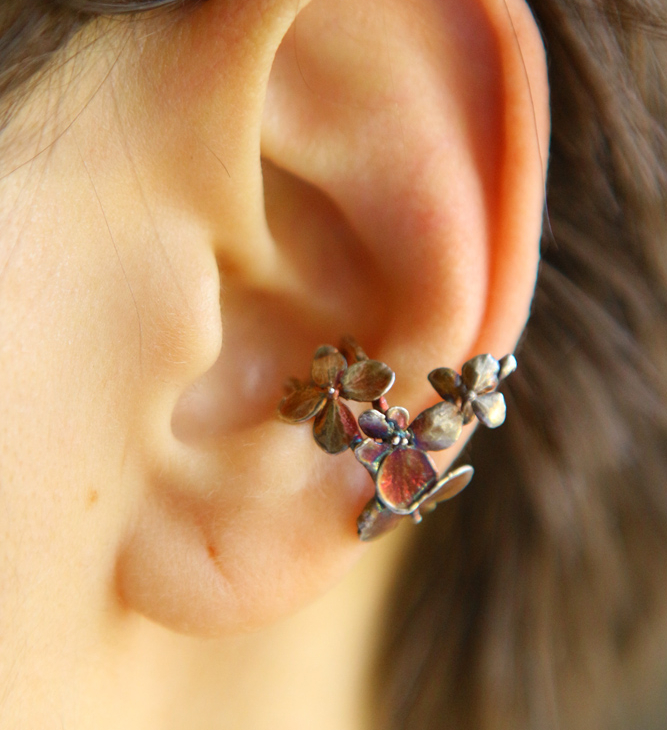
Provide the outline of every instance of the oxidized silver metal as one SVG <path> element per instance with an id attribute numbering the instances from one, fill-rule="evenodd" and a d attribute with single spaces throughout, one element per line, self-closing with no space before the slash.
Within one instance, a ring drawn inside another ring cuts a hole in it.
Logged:
<path id="1" fill-rule="evenodd" d="M 403 519 L 410 517 L 417 522 L 440 503 L 458 494 L 472 480 L 473 468 L 466 465 L 438 477 L 436 466 L 427 452 L 443 450 L 453 445 L 461 435 L 463 426 L 476 418 L 487 427 L 496 428 L 505 421 L 506 407 L 503 395 L 495 390 L 500 382 L 517 368 L 514 355 L 507 355 L 499 361 L 487 354 L 476 356 L 464 364 L 460 375 L 450 368 L 436 368 L 427 377 L 443 401 L 424 410 L 412 422 L 406 408 L 388 406 L 385 396 L 394 383 L 395 375 L 386 364 L 370 359 L 351 337 L 346 337 L 338 349 L 327 344 L 316 349 L 308 384 L 291 378 L 287 394 L 278 407 L 279 417 L 290 423 L 300 423 L 314 418 L 313 433 L 317 444 L 329 454 L 338 454 L 351 447 L 356 458 L 369 472 L 375 484 L 375 494 L 357 520 L 359 538 L 365 541 L 374 539 L 394 528 Z M 361 414 L 357 420 L 342 400 L 369 402 L 373 406 Z"/>

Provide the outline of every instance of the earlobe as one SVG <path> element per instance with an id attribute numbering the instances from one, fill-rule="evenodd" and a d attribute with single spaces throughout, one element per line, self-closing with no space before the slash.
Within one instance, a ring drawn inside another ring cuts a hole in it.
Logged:
<path id="1" fill-rule="evenodd" d="M 312 1 L 280 35 L 261 27 L 279 16 L 243 12 L 244 29 L 256 42 L 229 47 L 233 66 L 226 75 L 219 69 L 220 39 L 233 26 L 202 26 L 196 55 L 179 54 L 185 77 L 202 77 L 200 93 L 188 93 L 188 121 L 165 134 L 202 137 L 216 151 L 168 177 L 152 170 L 175 206 L 181 194 L 214 234 L 211 244 L 222 267 L 223 345 L 219 363 L 176 409 L 173 424 L 178 439 L 156 440 L 146 456 L 146 487 L 123 545 L 117 572 L 126 605 L 178 630 L 213 633 L 260 625 L 296 608 L 331 585 L 359 555 L 355 521 L 374 488 L 348 453 L 328 460 L 311 440 L 309 427 L 289 427 L 274 418 L 282 378 L 301 373 L 316 346 L 353 331 L 373 357 L 390 364 L 399 376 L 391 397 L 416 413 L 437 400 L 425 376 L 439 366 L 457 367 L 478 351 L 502 355 L 512 350 L 527 316 L 537 267 L 547 126 L 544 53 L 526 7 L 512 0 L 510 24 L 505 2 L 444 0 Z M 264 372 L 265 400 L 251 401 L 248 371 Z M 198 190 L 210 189 L 196 202 L 182 179 L 194 179 Z M 211 139 L 215 109 L 222 142 Z M 289 269 L 297 286 L 286 286 L 281 276 Z M 215 22 L 217 3 L 201 6 Z M 253 417 L 235 420 L 236 409 L 250 411 Z M 212 157 L 226 160 L 225 174 Z M 225 415 L 207 421 L 206 411 Z"/>

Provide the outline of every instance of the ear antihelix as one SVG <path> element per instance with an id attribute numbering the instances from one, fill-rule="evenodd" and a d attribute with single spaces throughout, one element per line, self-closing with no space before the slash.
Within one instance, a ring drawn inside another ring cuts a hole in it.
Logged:
<path id="1" fill-rule="evenodd" d="M 461 375 L 449 368 L 439 367 L 428 374 L 428 379 L 443 401 L 421 412 L 411 423 L 407 409 L 395 406 L 390 407 L 385 397 L 394 382 L 394 372 L 384 363 L 369 359 L 363 349 L 348 335 L 338 348 L 328 345 L 321 346 L 315 351 L 310 382 L 302 383 L 290 378 L 289 391 L 278 406 L 279 417 L 290 423 L 299 424 L 314 418 L 314 437 L 319 446 L 330 455 L 338 454 L 350 448 L 359 462 L 368 470 L 375 483 L 375 493 L 357 520 L 358 536 L 363 541 L 372 540 L 395 528 L 403 518 L 410 517 L 417 523 L 440 502 L 450 499 L 466 487 L 474 474 L 471 466 L 461 466 L 440 476 L 427 452 L 443 450 L 453 445 L 461 435 L 463 426 L 476 418 L 487 428 L 497 428 L 505 421 L 506 408 L 504 396 L 496 390 L 500 383 L 516 369 L 517 363 L 513 355 L 506 355 L 499 361 L 489 354 L 477 355 L 463 364 Z M 372 407 L 360 414 L 358 421 L 341 400 L 367 401 Z M 351 380 L 355 383 L 354 388 L 348 387 Z"/>
<path id="2" fill-rule="evenodd" d="M 412 346 L 425 353 L 420 343 L 427 337 L 448 343 L 448 359 L 464 353 L 505 351 L 514 346 L 525 323 L 536 272 L 543 185 L 537 161 L 535 114 L 521 59 L 531 68 L 531 87 L 541 139 L 543 135 L 544 82 L 539 76 L 545 64 L 514 0 L 509 2 L 519 35 L 508 21 L 507 10 L 494 0 L 461 3 L 450 0 L 416 0 L 407 14 L 400 0 L 382 0 L 374 4 L 313 2 L 300 16 L 278 51 L 269 81 L 262 130 L 262 153 L 274 166 L 322 191 L 337 207 L 378 271 L 398 350 Z"/>

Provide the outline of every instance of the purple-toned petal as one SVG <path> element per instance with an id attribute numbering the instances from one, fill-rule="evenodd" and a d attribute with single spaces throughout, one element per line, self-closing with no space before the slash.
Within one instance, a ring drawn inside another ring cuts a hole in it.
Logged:
<path id="1" fill-rule="evenodd" d="M 417 507 L 422 514 L 426 514 L 434 510 L 438 503 L 452 498 L 462 491 L 469 483 L 473 477 L 474 471 L 470 465 L 465 465 L 445 474 L 430 488 L 421 495 L 417 502 Z"/>
<path id="2" fill-rule="evenodd" d="M 341 386 L 341 396 L 347 399 L 364 402 L 371 402 L 380 398 L 390 389 L 394 382 L 395 376 L 393 371 L 384 363 L 374 360 L 363 360 L 352 365 L 343 373 L 340 380 Z"/>
<path id="3" fill-rule="evenodd" d="M 435 451 L 448 448 L 458 439 L 461 434 L 463 422 L 463 417 L 457 406 L 447 401 L 443 401 L 420 413 L 410 426 L 417 448 L 429 451 Z"/>
<path id="4" fill-rule="evenodd" d="M 355 448 L 354 454 L 358 461 L 375 477 L 383 457 L 392 450 L 392 447 L 386 444 L 377 442 L 370 438 L 364 440 L 360 445 Z"/>
<path id="5" fill-rule="evenodd" d="M 357 529 L 359 537 L 362 541 L 369 541 L 377 538 L 395 528 L 403 517 L 393 512 L 383 505 L 374 497 L 366 505 L 357 521 Z"/>
<path id="6" fill-rule="evenodd" d="M 509 354 L 499 360 L 499 368 L 498 379 L 503 380 L 516 370 L 517 364 L 516 358 L 513 355 Z"/>
<path id="7" fill-rule="evenodd" d="M 359 430 L 356 418 L 350 409 L 342 402 L 338 401 L 338 409 L 340 418 L 350 443 L 354 440 L 361 440 L 362 436 Z"/>
<path id="8" fill-rule="evenodd" d="M 472 401 L 472 408 L 475 414 L 481 423 L 489 428 L 496 428 L 501 425 L 505 421 L 506 413 L 506 406 L 504 398 L 502 394 L 497 392 L 494 392 L 481 395 Z"/>
<path id="9" fill-rule="evenodd" d="M 383 504 L 399 514 L 408 514 L 413 510 L 415 499 L 422 491 L 436 476 L 436 471 L 430 458 L 422 451 L 412 448 L 400 448 L 393 451 L 386 456 L 382 462 L 376 478 L 377 496 Z"/>
<path id="10" fill-rule="evenodd" d="M 441 367 L 430 372 L 428 376 L 429 381 L 440 397 L 447 401 L 456 402 L 460 399 L 460 392 L 461 378 L 457 372 L 450 368 Z"/>
<path id="11" fill-rule="evenodd" d="M 359 425 L 363 432 L 368 436 L 375 439 L 386 439 L 393 431 L 384 414 L 377 410 L 372 409 L 363 412 L 359 417 Z"/>
<path id="12" fill-rule="evenodd" d="M 345 358 L 348 364 L 353 364 L 360 361 L 367 360 L 368 357 L 362 348 L 352 336 L 347 335 L 342 338 L 338 348 Z"/>
<path id="13" fill-rule="evenodd" d="M 404 431 L 408 428 L 409 420 L 410 420 L 409 413 L 405 408 L 399 407 L 393 407 L 387 410 L 386 416 L 387 420 L 395 425 L 395 428 Z"/>
<path id="14" fill-rule="evenodd" d="M 498 384 L 499 363 L 489 354 L 483 354 L 475 357 L 465 363 L 462 367 L 462 379 L 467 388 L 478 393 L 483 393 L 494 389 Z"/>
<path id="15" fill-rule="evenodd" d="M 336 400 L 327 400 L 326 405 L 316 417 L 313 427 L 313 434 L 318 445 L 329 454 L 336 454 L 341 453 L 349 447 L 350 443 L 358 434 L 356 422 L 352 413 L 345 405 Z"/>
<path id="16" fill-rule="evenodd" d="M 284 420 L 293 423 L 300 423 L 308 420 L 317 414 L 322 408 L 326 400 L 326 396 L 318 389 L 311 386 L 305 386 L 295 390 L 285 397 L 280 403 L 278 409 L 279 416 Z"/>
<path id="17" fill-rule="evenodd" d="M 346 369 L 347 363 L 342 354 L 336 348 L 326 345 L 318 348 L 314 356 L 311 373 L 312 379 L 315 384 L 323 388 L 335 386 L 341 373 Z"/>

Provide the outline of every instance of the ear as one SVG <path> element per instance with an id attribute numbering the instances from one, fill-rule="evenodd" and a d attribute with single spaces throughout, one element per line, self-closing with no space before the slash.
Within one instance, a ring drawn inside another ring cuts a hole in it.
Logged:
<path id="1" fill-rule="evenodd" d="M 398 375 L 390 400 L 415 412 L 438 399 L 425 377 L 435 366 L 456 366 L 480 351 L 501 356 L 513 349 L 528 315 L 537 266 L 548 131 L 547 88 L 544 53 L 532 16 L 521 0 L 376 0 L 314 0 L 306 6 L 290 0 L 210 0 L 178 21 L 142 37 L 140 72 L 119 92 L 135 160 L 162 218 L 187 220 L 189 228 L 173 252 L 185 263 L 189 250 L 210 250 L 217 260 L 221 276 L 223 345 L 216 365 L 210 371 L 210 348 L 188 350 L 189 366 L 177 371 L 169 347 L 151 351 L 156 375 L 133 444 L 142 451 L 143 475 L 127 521 L 118 563 L 118 585 L 127 606 L 178 630 L 218 633 L 258 625 L 292 611 L 336 581 L 360 552 L 354 522 L 374 487 L 350 453 L 333 458 L 320 453 L 307 426 L 288 426 L 274 417 L 284 377 L 306 375 L 314 347 L 353 332 L 372 357 L 388 363 Z M 182 267 L 183 291 L 196 290 L 197 263 Z M 164 362 L 170 360 L 170 378 L 160 378 Z M 171 321 L 167 316 L 161 337 L 168 341 Z"/>

